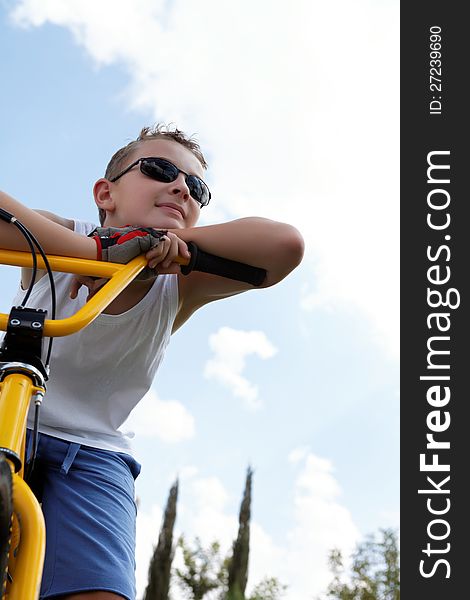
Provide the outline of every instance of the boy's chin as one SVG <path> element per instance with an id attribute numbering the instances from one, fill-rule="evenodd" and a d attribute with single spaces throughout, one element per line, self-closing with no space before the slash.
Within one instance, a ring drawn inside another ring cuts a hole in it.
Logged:
<path id="1" fill-rule="evenodd" d="M 178 219 L 173 219 L 162 219 L 149 225 L 145 225 L 145 227 L 151 227 L 157 229 L 182 229 L 188 227 Z"/>

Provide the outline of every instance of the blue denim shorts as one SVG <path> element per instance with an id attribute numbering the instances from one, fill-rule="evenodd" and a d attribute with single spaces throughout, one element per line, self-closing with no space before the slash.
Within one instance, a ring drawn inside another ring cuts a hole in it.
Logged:
<path id="1" fill-rule="evenodd" d="M 87 591 L 106 591 L 113 592 L 129 600 L 135 600 L 135 529 L 136 512 L 134 482 L 140 471 L 140 464 L 127 454 L 97 449 L 40 434 L 35 467 L 29 483 L 42 505 L 46 526 L 46 556 L 40 594 L 40 599 Z M 29 431 L 27 447 L 32 445 Z"/>

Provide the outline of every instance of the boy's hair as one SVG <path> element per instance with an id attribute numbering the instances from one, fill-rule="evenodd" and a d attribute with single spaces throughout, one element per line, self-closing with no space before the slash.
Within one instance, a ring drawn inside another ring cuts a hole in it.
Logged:
<path id="1" fill-rule="evenodd" d="M 143 142 L 155 139 L 170 139 L 182 145 L 191 151 L 199 161 L 205 170 L 208 166 L 199 145 L 192 136 L 188 136 L 182 131 L 176 128 L 172 128 L 168 125 L 158 123 L 152 127 L 144 127 L 137 138 L 115 153 L 108 164 L 104 175 L 106 179 L 110 179 L 116 176 L 121 170 L 125 168 L 129 157 Z M 102 209 L 98 209 L 100 222 L 103 226 L 106 216 L 106 211 Z"/>

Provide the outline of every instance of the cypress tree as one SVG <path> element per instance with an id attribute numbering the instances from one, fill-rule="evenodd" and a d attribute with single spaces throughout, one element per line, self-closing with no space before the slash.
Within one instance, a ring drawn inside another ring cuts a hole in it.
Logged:
<path id="1" fill-rule="evenodd" d="M 158 542 L 149 565 L 148 583 L 142 600 L 168 600 L 171 572 L 171 566 L 174 555 L 173 538 L 173 530 L 176 517 L 176 513 L 178 490 L 178 480 L 176 480 L 170 490 L 164 514 L 163 521 L 160 532 Z"/>
<path id="2" fill-rule="evenodd" d="M 252 468 L 248 466 L 244 492 L 239 514 L 239 527 L 237 539 L 234 541 L 232 555 L 229 565 L 228 576 L 228 594 L 227 598 L 230 600 L 244 600 L 248 576 L 249 549 L 250 531 L 251 507 L 252 479 L 253 473 Z"/>

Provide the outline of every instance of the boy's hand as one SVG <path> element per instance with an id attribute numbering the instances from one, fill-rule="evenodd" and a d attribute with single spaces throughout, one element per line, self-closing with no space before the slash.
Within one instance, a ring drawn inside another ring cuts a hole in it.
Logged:
<path id="1" fill-rule="evenodd" d="M 154 273 L 169 274 L 177 274 L 181 272 L 180 265 L 176 260 L 178 256 L 187 260 L 191 256 L 186 243 L 175 234 L 168 231 L 158 245 L 149 250 L 145 255 L 148 261 L 148 268 L 144 270 L 155 269 Z"/>
<path id="2" fill-rule="evenodd" d="M 154 277 L 159 273 L 166 274 L 180 273 L 180 265 L 175 259 L 179 256 L 188 260 L 190 256 L 186 243 L 174 234 L 166 231 L 149 228 L 127 227 L 118 228 L 108 227 L 99 227 L 88 235 L 96 241 L 98 252 L 98 259 L 111 262 L 126 263 L 136 256 L 146 252 L 146 258 L 150 264 L 137 277 L 137 279 L 148 279 Z M 74 285 L 80 287 L 80 283 L 76 278 Z M 74 286 L 72 292 L 74 298 L 77 291 Z"/>
<path id="3" fill-rule="evenodd" d="M 79 289 L 84 285 L 88 288 L 89 292 L 87 298 L 88 302 L 106 282 L 107 284 L 108 279 L 98 278 L 87 276 L 79 275 L 75 275 L 70 290 L 70 298 L 74 299 L 77 297 Z"/>
<path id="4" fill-rule="evenodd" d="M 95 240 L 97 247 L 97 259 L 110 262 L 114 262 L 125 264 L 135 257 L 156 247 L 160 244 L 162 240 L 166 239 L 167 231 L 150 228 L 128 227 L 117 228 L 111 227 L 98 227 L 87 236 Z"/>

